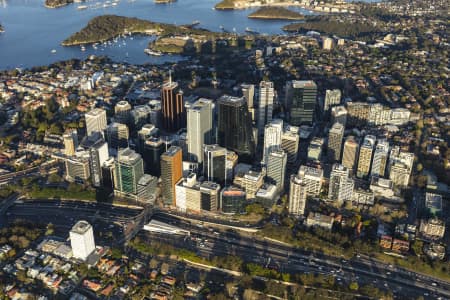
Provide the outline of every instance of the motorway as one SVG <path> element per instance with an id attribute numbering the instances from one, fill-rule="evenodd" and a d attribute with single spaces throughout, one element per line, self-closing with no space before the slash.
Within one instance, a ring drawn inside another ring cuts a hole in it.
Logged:
<path id="1" fill-rule="evenodd" d="M 409 271 L 360 255 L 355 257 L 348 261 L 294 248 L 286 244 L 274 241 L 228 231 L 220 233 L 198 225 L 198 221 L 187 221 L 163 212 L 157 212 L 152 215 L 153 219 L 171 224 L 190 231 L 191 235 L 188 243 L 182 241 L 178 246 L 192 249 L 205 256 L 232 255 L 238 255 L 248 262 L 273 265 L 283 272 L 324 274 L 334 276 L 338 283 L 347 284 L 355 280 L 361 286 L 369 283 L 381 289 L 388 289 L 392 291 L 400 298 L 415 298 L 422 294 L 426 299 L 435 298 L 450 299 L 450 283 L 417 273 Z M 51 222 L 58 226 L 65 228 L 67 234 L 73 224 L 80 219 L 85 219 L 93 223 L 95 231 L 103 231 L 113 224 L 117 224 L 121 229 L 117 230 L 109 228 L 114 233 L 115 246 L 125 243 L 138 233 L 147 219 L 151 212 L 146 209 L 113 206 L 109 204 L 82 202 L 76 201 L 34 200 L 25 202 L 18 201 L 7 210 L 6 215 L 9 220 L 20 218 L 46 223 Z M 172 243 L 178 241 L 173 236 L 151 235 L 156 238 Z M 141 230 L 140 235 L 145 234 Z M 100 223 L 102 227 L 95 224 Z"/>
<path id="2" fill-rule="evenodd" d="M 371 284 L 381 289 L 388 289 L 394 292 L 398 297 L 415 298 L 422 294 L 426 299 L 435 298 L 450 299 L 450 283 L 392 266 L 360 255 L 348 261 L 341 259 L 295 249 L 285 244 L 263 239 L 242 236 L 232 232 L 220 233 L 210 231 L 187 222 L 178 220 L 174 217 L 159 213 L 152 218 L 160 221 L 167 222 L 191 232 L 191 240 L 196 242 L 193 249 L 206 256 L 228 255 L 232 254 L 240 256 L 249 262 L 264 263 L 271 259 L 270 264 L 278 265 L 281 272 L 301 273 L 309 272 L 334 276 L 338 282 L 349 283 L 356 280 L 360 285 Z M 185 243 L 180 246 L 186 247 Z M 174 240 L 170 238 L 166 241 Z"/>

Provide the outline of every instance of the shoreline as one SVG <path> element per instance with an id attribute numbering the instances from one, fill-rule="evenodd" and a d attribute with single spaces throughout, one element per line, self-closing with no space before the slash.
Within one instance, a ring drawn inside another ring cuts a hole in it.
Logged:
<path id="1" fill-rule="evenodd" d="M 242 10 L 255 8 L 274 7 L 296 7 L 304 9 L 311 12 L 317 12 L 335 14 L 344 13 L 348 13 L 352 14 L 356 12 L 355 8 L 351 8 L 353 9 L 343 7 L 339 8 L 346 11 L 332 11 L 332 9 L 338 7 L 328 6 L 307 6 L 299 3 L 295 3 L 289 2 L 290 3 L 282 2 L 278 2 L 280 3 L 258 4 L 259 5 L 253 4 L 247 4 L 240 6 L 232 6 L 220 7 L 214 6 L 214 9 L 221 10 Z M 324 9 L 326 8 L 330 9 L 330 11 Z"/>

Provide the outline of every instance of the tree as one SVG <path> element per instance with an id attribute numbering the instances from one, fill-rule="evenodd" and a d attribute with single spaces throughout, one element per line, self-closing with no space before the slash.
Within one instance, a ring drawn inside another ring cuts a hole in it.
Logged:
<path id="1" fill-rule="evenodd" d="M 351 284 L 350 282 L 349 288 L 350 290 L 357 291 L 359 288 L 359 286 L 357 282 L 352 282 Z"/>

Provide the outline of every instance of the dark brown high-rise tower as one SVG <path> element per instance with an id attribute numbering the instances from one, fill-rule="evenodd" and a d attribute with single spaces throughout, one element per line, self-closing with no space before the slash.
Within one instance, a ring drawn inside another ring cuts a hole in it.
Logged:
<path id="1" fill-rule="evenodd" d="M 163 128 L 169 131 L 176 131 L 182 128 L 186 127 L 186 121 L 184 105 L 183 96 L 183 92 L 179 88 L 177 83 L 172 81 L 170 76 L 169 81 L 163 84 L 161 92 L 162 120 Z"/>

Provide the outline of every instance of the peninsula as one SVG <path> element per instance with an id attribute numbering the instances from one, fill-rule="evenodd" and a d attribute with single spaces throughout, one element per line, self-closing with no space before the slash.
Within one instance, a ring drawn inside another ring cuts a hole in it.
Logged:
<path id="1" fill-rule="evenodd" d="M 249 17 L 248 18 L 258 19 L 279 20 L 300 20 L 304 19 L 304 15 L 294 11 L 287 9 L 283 7 L 278 7 L 272 6 L 270 7 L 262 7 L 260 8 L 256 11 L 247 16 Z"/>
<path id="2" fill-rule="evenodd" d="M 78 32 L 75 33 L 61 43 L 64 46 L 70 46 L 103 42 L 125 34 L 142 34 L 162 36 L 177 35 L 187 35 L 194 34 L 201 35 L 207 38 L 217 37 L 226 35 L 223 33 L 217 33 L 205 30 L 206 29 L 198 29 L 187 26 L 178 26 L 170 24 L 153 22 L 136 18 L 113 15 L 96 16 L 89 21 L 87 25 Z"/>
<path id="3" fill-rule="evenodd" d="M 357 8 L 357 4 L 353 3 L 349 3 L 338 1 L 333 0 L 329 3 L 317 2 L 306 3 L 297 1 L 289 0 L 275 0 L 268 3 L 255 0 L 222 0 L 213 7 L 216 9 L 221 10 L 225 10 L 246 9 L 260 7 L 279 7 L 294 6 L 303 8 L 308 10 L 325 13 L 355 13 Z"/>
<path id="4" fill-rule="evenodd" d="M 56 8 L 64 6 L 70 4 L 74 2 L 73 0 L 45 0 L 45 6 L 48 8 Z"/>

